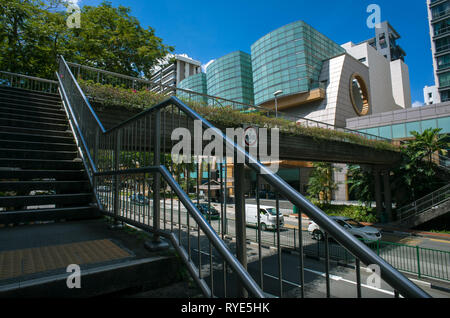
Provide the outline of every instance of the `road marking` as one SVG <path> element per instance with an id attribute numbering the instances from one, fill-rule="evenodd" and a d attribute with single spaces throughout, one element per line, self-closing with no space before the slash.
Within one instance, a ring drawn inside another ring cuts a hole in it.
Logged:
<path id="1" fill-rule="evenodd" d="M 430 239 L 430 241 L 432 241 L 437 242 L 450 244 L 450 241 L 442 240 L 434 239 Z"/>
<path id="2" fill-rule="evenodd" d="M 302 286 L 296 283 L 291 282 L 283 279 L 282 282 L 289 284 L 296 287 L 300 287 Z M 268 274 L 264 273 L 264 276 L 277 280 L 279 280 L 279 278 Z"/>
<path id="3" fill-rule="evenodd" d="M 363 287 L 377 291 L 383 293 L 393 296 L 395 296 L 394 292 L 391 292 L 386 290 L 373 287 L 365 284 L 361 284 L 361 287 Z M 330 273 L 330 279 L 337 281 L 341 281 L 357 285 L 357 283 L 353 281 L 346 279 L 340 276 L 332 275 Z M 318 275 L 324 277 L 326 277 L 326 273 L 321 272 L 305 268 L 304 270 Z M 403 298 L 404 297 L 400 296 L 401 297 Z"/>

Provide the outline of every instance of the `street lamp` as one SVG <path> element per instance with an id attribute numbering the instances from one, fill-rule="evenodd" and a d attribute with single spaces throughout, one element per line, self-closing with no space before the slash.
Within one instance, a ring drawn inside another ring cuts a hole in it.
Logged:
<path id="1" fill-rule="evenodd" d="M 274 94 L 273 94 L 275 98 L 275 106 L 276 114 L 276 118 L 278 118 L 278 110 L 277 97 L 283 93 L 283 91 L 281 90 L 276 91 Z"/>

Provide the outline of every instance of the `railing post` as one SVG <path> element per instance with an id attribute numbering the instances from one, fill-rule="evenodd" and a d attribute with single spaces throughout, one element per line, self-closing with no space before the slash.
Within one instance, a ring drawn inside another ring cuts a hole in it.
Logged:
<path id="1" fill-rule="evenodd" d="M 237 163 L 237 156 L 235 156 L 234 170 L 235 170 L 234 174 L 235 176 L 234 180 L 235 186 L 235 216 L 236 244 L 236 248 L 237 258 L 244 268 L 247 269 L 246 237 L 246 224 L 245 209 L 244 186 L 245 179 L 244 168 L 244 164 L 240 163 Z M 238 292 L 240 297 L 248 297 L 248 294 L 244 287 L 239 283 Z"/>
<path id="2" fill-rule="evenodd" d="M 114 218 L 113 225 L 110 227 L 113 229 L 122 228 L 117 218 L 119 216 L 120 198 L 120 187 L 119 180 L 120 176 L 117 174 L 113 176 L 114 184 Z M 119 157 L 121 149 L 121 131 L 117 130 L 115 134 L 114 141 L 115 139 L 114 148 L 114 172 L 118 172 L 120 168 L 120 162 Z"/>
<path id="3" fill-rule="evenodd" d="M 420 280 L 421 276 L 420 259 L 420 250 L 419 246 L 416 246 L 417 263 L 418 277 Z"/>
<path id="4" fill-rule="evenodd" d="M 157 251 L 164 250 L 169 248 L 169 243 L 162 241 L 158 232 L 160 231 L 160 202 L 161 180 L 161 176 L 160 172 L 154 172 L 153 189 L 153 225 L 154 233 L 151 241 L 145 243 L 146 248 L 152 251 Z M 153 142 L 154 146 L 154 166 L 158 168 L 161 164 L 161 110 L 157 110 L 155 114 L 154 124 L 152 133 L 154 138 Z"/>

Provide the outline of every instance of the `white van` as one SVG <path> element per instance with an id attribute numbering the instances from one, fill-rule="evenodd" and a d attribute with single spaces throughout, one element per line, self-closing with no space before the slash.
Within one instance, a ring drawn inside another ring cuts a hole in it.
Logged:
<path id="1" fill-rule="evenodd" d="M 261 230 L 266 231 L 264 230 L 271 229 L 277 229 L 276 222 L 277 217 L 276 214 L 276 208 L 270 206 L 266 206 L 260 205 L 260 224 Z M 258 223 L 257 205 L 246 205 L 246 225 L 251 226 L 257 227 Z M 284 217 L 280 211 L 279 216 L 280 230 L 284 225 Z"/>

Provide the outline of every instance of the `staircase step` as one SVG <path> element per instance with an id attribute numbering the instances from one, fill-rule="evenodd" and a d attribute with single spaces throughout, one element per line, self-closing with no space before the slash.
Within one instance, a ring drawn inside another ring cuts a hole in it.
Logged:
<path id="1" fill-rule="evenodd" d="M 15 96 L 7 96 L 5 95 L 1 96 L 0 94 L 0 103 L 5 104 L 11 104 L 19 106 L 21 105 L 28 106 L 39 107 L 53 109 L 57 109 L 57 110 L 62 108 L 62 106 L 61 102 L 54 101 L 50 101 L 34 99 L 30 99 L 30 100 L 22 98 L 19 96 L 13 97 Z"/>
<path id="2" fill-rule="evenodd" d="M 0 197 L 0 207 L 15 207 L 20 206 L 24 207 L 29 206 L 29 207 L 47 205 L 56 205 L 71 206 L 75 205 L 79 206 L 82 205 L 87 205 L 93 201 L 93 193 L 78 193 L 76 194 L 45 195 L 23 196 L 12 196 Z"/>
<path id="3" fill-rule="evenodd" d="M 21 114 L 4 112 L 0 109 L 0 118 L 6 118 L 16 120 L 21 120 L 37 122 L 62 125 L 67 125 L 68 121 L 64 118 L 52 118 L 36 115 L 25 115 Z"/>
<path id="4" fill-rule="evenodd" d="M 50 142 L 63 143 L 73 143 L 75 142 L 71 131 L 58 131 L 26 128 L 6 126 L 0 126 L 0 139 L 16 140 L 23 141 Z"/>
<path id="5" fill-rule="evenodd" d="M 51 179 L 69 181 L 86 180 L 87 178 L 86 172 L 83 170 L 22 170 L 10 169 L 8 170 L 0 170 L 0 179 L 6 180 L 11 179 L 22 180 L 22 181 L 38 179 Z"/>
<path id="6" fill-rule="evenodd" d="M 27 159 L 18 159 L 14 160 L 2 158 L 0 158 L 0 167 L 11 168 L 31 169 L 36 170 L 80 170 L 84 169 L 83 163 L 76 161 L 54 160 Z"/>
<path id="7" fill-rule="evenodd" d="M 1 86 L 0 84 L 0 92 L 10 93 L 17 94 L 25 96 L 37 96 L 45 98 L 54 99 L 60 99 L 60 97 L 58 93 L 49 93 L 40 91 L 36 91 L 20 88 Z"/>
<path id="8" fill-rule="evenodd" d="M 51 96 L 38 94 L 34 93 L 30 93 L 18 92 L 14 91 L 2 90 L 0 88 L 0 99 L 6 98 L 18 100 L 28 101 L 33 102 L 33 101 L 40 102 L 44 102 L 54 104 L 61 103 L 61 98 L 58 96 Z"/>
<path id="9" fill-rule="evenodd" d="M 27 110 L 22 108 L 14 107 L 15 106 L 8 107 L 8 105 L 1 105 L 0 103 L 0 112 L 4 113 L 7 117 L 9 113 L 10 114 L 13 114 L 34 117 L 54 118 L 56 119 L 67 120 L 67 118 L 64 111 L 63 110 L 59 111 L 47 111 L 31 110 Z"/>
<path id="10" fill-rule="evenodd" d="M 0 125 L 2 126 L 15 127 L 21 127 L 42 130 L 64 131 L 68 130 L 68 124 L 55 124 L 39 122 L 24 120 L 18 120 L 6 118 L 1 118 L 0 116 Z"/>
<path id="11" fill-rule="evenodd" d="M 17 149 L 35 150 L 58 151 L 70 151 L 75 152 L 77 151 L 77 147 L 74 143 L 70 144 L 49 143 L 41 142 L 20 141 L 12 140 L 4 140 L 0 139 L 0 148 Z"/>
<path id="12" fill-rule="evenodd" d="M 21 104 L 12 102 L 8 102 L 0 100 L 0 107 L 3 108 L 12 108 L 21 110 L 32 111 L 42 112 L 53 113 L 61 115 L 65 114 L 64 110 L 62 107 L 56 108 L 55 107 L 37 106 L 39 105 Z"/>
<path id="13" fill-rule="evenodd" d="M 38 150 L 22 149 L 14 149 L 0 148 L 0 154 L 1 152 L 4 159 L 9 158 L 13 160 L 18 159 L 34 159 L 55 160 L 72 160 L 77 158 L 77 152 L 53 151 Z"/>
<path id="14" fill-rule="evenodd" d="M 79 181 L 5 181 L 0 181 L 0 191 L 4 192 L 11 191 L 23 193 L 28 193 L 32 191 L 55 191 L 58 193 L 77 193 L 89 191 L 90 185 L 88 181 L 83 180 Z"/>
<path id="15" fill-rule="evenodd" d="M 89 206 L 81 206 L 79 207 L 63 208 L 47 209 L 31 210 L 27 210 L 7 212 L 0 212 L 0 224 L 23 223 L 29 222 L 44 221 L 71 220 L 83 220 L 93 218 L 97 218 L 101 216 L 101 215 L 97 208 Z"/>

